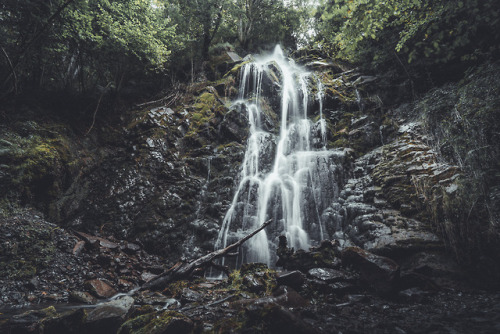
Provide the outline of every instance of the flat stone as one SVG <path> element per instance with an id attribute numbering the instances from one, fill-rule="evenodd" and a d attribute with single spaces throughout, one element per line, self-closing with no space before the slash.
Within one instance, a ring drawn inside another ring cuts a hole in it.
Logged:
<path id="1" fill-rule="evenodd" d="M 94 304 L 97 302 L 96 298 L 91 295 L 91 294 L 87 292 L 77 291 L 71 291 L 69 295 L 69 301 L 79 303 L 90 304 Z"/>
<path id="2" fill-rule="evenodd" d="M 242 60 L 242 59 L 239 55 L 234 52 L 228 51 L 227 54 L 233 62 L 237 62 Z"/>
<path id="3" fill-rule="evenodd" d="M 141 275 L 141 279 L 146 282 L 148 282 L 158 276 L 158 275 L 148 272 L 143 272 Z"/>
<path id="4" fill-rule="evenodd" d="M 72 251 L 72 252 L 74 256 L 78 256 L 81 252 L 83 249 L 85 245 L 85 241 L 79 240 L 75 245 Z"/>
<path id="5" fill-rule="evenodd" d="M 99 237 L 99 242 L 101 247 L 103 247 L 111 249 L 115 249 L 119 247 L 119 245 L 106 239 L 100 238 Z"/>
<path id="6" fill-rule="evenodd" d="M 134 254 L 140 250 L 142 248 L 138 245 L 133 243 L 127 243 L 126 245 L 122 247 L 122 250 L 126 253 L 130 255 Z"/>
<path id="7" fill-rule="evenodd" d="M 344 272 L 339 270 L 328 268 L 313 268 L 308 271 L 308 276 L 312 278 L 316 279 L 329 283 L 336 282 L 353 278 Z"/>
<path id="8" fill-rule="evenodd" d="M 305 277 L 303 273 L 298 270 L 294 270 L 296 271 L 290 271 L 279 273 L 277 277 L 277 283 L 280 285 L 284 285 L 289 286 L 294 288 L 298 288 L 304 283 L 305 279 Z"/>
<path id="9" fill-rule="evenodd" d="M 198 292 L 188 288 L 183 289 L 181 299 L 181 300 L 183 303 L 187 303 L 198 302 L 202 300 L 202 295 Z"/>
<path id="10" fill-rule="evenodd" d="M 108 248 L 111 249 L 115 249 L 119 247 L 119 245 L 115 243 L 103 238 L 90 235 L 83 232 L 76 232 L 76 234 L 91 244 L 93 244 L 97 243 L 102 247 Z"/>
<path id="11" fill-rule="evenodd" d="M 101 298 L 109 298 L 116 294 L 117 292 L 115 289 L 108 284 L 102 280 L 98 279 L 94 279 L 94 280 L 87 281 L 85 284 L 92 294 L 93 293 L 96 297 Z"/>

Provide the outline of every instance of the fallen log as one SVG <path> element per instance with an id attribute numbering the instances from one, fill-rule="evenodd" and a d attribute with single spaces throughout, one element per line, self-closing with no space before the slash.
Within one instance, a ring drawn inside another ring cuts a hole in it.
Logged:
<path id="1" fill-rule="evenodd" d="M 188 262 L 184 261 L 179 262 L 169 269 L 155 278 L 143 285 L 139 290 L 159 290 L 165 288 L 169 283 L 180 280 L 186 279 L 190 279 L 195 272 L 200 270 L 205 270 L 211 266 L 218 267 L 214 262 L 215 259 L 225 256 L 251 238 L 262 230 L 272 222 L 272 220 L 268 220 L 254 231 L 236 242 L 222 249 L 214 251 L 199 258 Z"/>

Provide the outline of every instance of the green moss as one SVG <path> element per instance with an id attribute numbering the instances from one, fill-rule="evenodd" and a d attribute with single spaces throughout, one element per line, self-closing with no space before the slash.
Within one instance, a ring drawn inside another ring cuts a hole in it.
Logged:
<path id="1" fill-rule="evenodd" d="M 238 75 L 242 67 L 247 64 L 251 62 L 250 60 L 246 60 L 248 61 L 241 62 L 234 66 L 226 75 Z"/>
<path id="2" fill-rule="evenodd" d="M 215 323 L 213 329 L 210 333 L 239 333 L 243 329 L 245 322 L 243 317 L 239 316 L 235 316 L 227 318 L 223 318 Z"/>
<path id="3" fill-rule="evenodd" d="M 29 278 L 33 276 L 42 269 L 47 267 L 50 263 L 56 251 L 56 245 L 54 239 L 54 231 L 51 227 L 41 223 L 25 222 L 19 222 L 17 226 L 18 229 L 8 242 L 1 245 L 0 250 L 2 256 L 0 260 L 0 277 L 8 277 L 12 279 L 20 279 Z"/>
<path id="4" fill-rule="evenodd" d="M 329 142 L 328 144 L 328 148 L 338 148 L 349 147 L 349 142 L 347 138 L 341 138 L 336 140 L 332 142 Z"/>
<path id="5" fill-rule="evenodd" d="M 177 281 L 170 284 L 169 284 L 163 292 L 164 293 L 173 297 L 174 298 L 180 298 L 181 295 L 183 290 L 189 286 L 190 282 L 186 280 L 180 280 L 182 281 Z"/>
<path id="6" fill-rule="evenodd" d="M 219 101 L 216 96 L 216 92 L 205 92 L 197 97 L 196 101 L 193 105 L 193 110 L 189 113 L 188 118 L 190 123 L 189 130 L 186 136 L 193 136 L 197 135 L 201 131 L 211 127 L 217 112 L 222 112 L 225 108 Z"/>
<path id="7" fill-rule="evenodd" d="M 44 128 L 33 122 L 25 122 L 12 126 L 12 130 L 0 134 L 0 152 L 0 167 L 1 171 L 0 178 L 8 191 L 1 192 L 0 196 L 5 198 L 6 209 L 0 208 L 0 211 L 7 212 L 8 207 L 21 202 L 30 203 L 46 212 L 49 202 L 59 196 L 64 189 L 67 180 L 66 176 L 72 173 L 77 173 L 82 163 L 82 157 L 75 159 L 69 139 L 59 125 L 52 125 Z"/>
<path id="8" fill-rule="evenodd" d="M 276 278 L 276 271 L 268 268 L 265 264 L 259 263 L 252 263 L 248 264 L 244 264 L 240 270 L 235 270 L 228 276 L 228 282 L 230 285 L 230 289 L 237 291 L 239 293 L 245 292 L 247 294 L 259 294 L 270 295 L 277 285 Z M 261 285 L 262 289 L 257 289 L 249 283 L 249 279 L 257 282 Z"/>
<path id="9" fill-rule="evenodd" d="M 118 334 L 123 334 L 140 333 L 140 330 L 146 326 L 149 323 L 156 317 L 156 312 L 153 312 L 145 314 L 133 318 L 129 320 L 122 324 L 117 333 Z"/>
<path id="10" fill-rule="evenodd" d="M 123 324 L 118 331 L 119 334 L 149 334 L 174 333 L 186 333 L 191 332 L 192 327 L 192 323 L 187 316 L 186 316 L 174 311 L 167 311 L 163 312 L 158 312 L 142 315 L 128 321 Z M 181 320 L 183 321 L 178 321 L 174 326 L 174 321 Z"/>

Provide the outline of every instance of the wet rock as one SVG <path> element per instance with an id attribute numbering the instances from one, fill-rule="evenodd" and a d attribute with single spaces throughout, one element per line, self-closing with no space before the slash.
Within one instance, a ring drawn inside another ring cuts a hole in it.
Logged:
<path id="1" fill-rule="evenodd" d="M 88 304 L 95 304 L 98 300 L 87 292 L 77 291 L 71 291 L 69 295 L 69 301 L 72 302 Z"/>
<path id="2" fill-rule="evenodd" d="M 105 281 L 98 279 L 94 279 L 86 282 L 85 284 L 92 294 L 99 298 L 109 298 L 113 296 L 117 293 L 117 291 L 107 283 Z"/>
<path id="3" fill-rule="evenodd" d="M 304 283 L 305 279 L 305 277 L 303 273 L 297 270 L 293 271 L 287 272 L 282 272 L 278 274 L 276 279 L 278 284 L 281 285 L 286 285 L 296 289 L 300 288 L 300 286 Z"/>
<path id="4" fill-rule="evenodd" d="M 198 292 L 188 288 L 186 288 L 182 290 L 181 301 L 184 305 L 184 303 L 189 303 L 198 302 L 202 301 L 202 295 Z"/>
<path id="5" fill-rule="evenodd" d="M 120 326 L 125 320 L 127 315 L 134 303 L 134 299 L 129 296 L 125 296 L 125 297 L 102 304 L 98 306 L 88 314 L 85 320 L 84 328 L 87 332 L 98 333 L 109 333 L 116 332 Z"/>
<path id="6" fill-rule="evenodd" d="M 31 322 L 35 322 L 48 317 L 53 317 L 57 316 L 57 312 L 54 306 L 49 306 L 49 307 L 39 310 L 30 310 L 18 315 L 14 315 L 13 318 L 14 319 L 18 322 L 23 322 L 27 323 Z"/>
<path id="7" fill-rule="evenodd" d="M 394 291 L 397 287 L 400 272 L 400 268 L 398 264 L 389 258 L 373 254 L 357 247 L 348 247 L 342 251 L 342 261 L 344 265 L 349 265 L 360 271 L 363 279 L 378 292 L 383 293 L 389 293 Z"/>
<path id="8" fill-rule="evenodd" d="M 257 293 L 261 292 L 265 290 L 265 286 L 262 282 L 252 275 L 248 274 L 243 277 L 243 285 L 245 285 L 251 293 L 252 292 Z"/>
<path id="9" fill-rule="evenodd" d="M 141 280 L 145 282 L 148 282 L 158 276 L 158 275 L 148 272 L 143 272 L 141 275 Z"/>
<path id="10" fill-rule="evenodd" d="M 172 310 L 173 309 L 177 309 L 181 307 L 181 303 L 177 300 L 173 298 L 169 298 L 164 301 L 164 309 L 168 309 Z"/>
<path id="11" fill-rule="evenodd" d="M 342 270 L 338 270 L 329 268 L 313 268 L 308 271 L 308 276 L 312 278 L 320 280 L 325 282 L 330 283 L 341 281 L 352 280 L 353 278 L 352 274 Z"/>
<path id="12" fill-rule="evenodd" d="M 311 248 L 310 251 L 305 251 L 301 249 L 295 252 L 287 246 L 287 241 L 285 236 L 279 236 L 279 243 L 277 251 L 278 259 L 276 265 L 281 266 L 285 269 L 297 269 L 305 272 L 310 269 L 318 267 L 335 268 L 340 265 L 340 261 L 336 254 L 336 248 L 337 246 L 336 241 L 331 241 L 325 240 L 321 242 L 320 246 Z"/>
<path id="13" fill-rule="evenodd" d="M 426 299 L 434 293 L 430 291 L 421 290 L 423 289 L 416 287 L 408 289 L 404 290 L 398 292 L 398 297 L 402 300 L 406 301 L 407 302 L 416 302 L 420 303 L 425 302 Z"/>
<path id="14" fill-rule="evenodd" d="M 43 333 L 47 334 L 52 333 L 56 334 L 59 333 L 63 333 L 74 334 L 81 333 L 81 329 L 85 318 L 85 312 L 83 308 L 77 309 L 77 310 L 65 312 L 55 317 L 52 317 L 43 321 Z"/>
<path id="15" fill-rule="evenodd" d="M 124 252 L 130 255 L 134 254 L 140 250 L 141 248 L 140 246 L 134 243 L 128 243 L 123 247 L 121 248 Z"/>
<path id="16" fill-rule="evenodd" d="M 224 116 L 224 119 L 219 126 L 219 136 L 227 141 L 234 141 L 241 142 L 245 139 L 248 134 L 248 123 L 247 114 L 246 110 L 240 110 L 244 107 L 241 104 L 232 109 Z"/>

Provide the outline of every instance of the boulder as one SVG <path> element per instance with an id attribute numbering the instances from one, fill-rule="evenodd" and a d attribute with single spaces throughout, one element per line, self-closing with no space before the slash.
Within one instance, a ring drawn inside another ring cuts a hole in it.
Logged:
<path id="1" fill-rule="evenodd" d="M 351 266 L 360 272 L 364 281 L 370 286 L 378 292 L 384 294 L 392 292 L 397 288 L 400 275 L 400 268 L 398 264 L 389 258 L 373 254 L 358 247 L 348 247 L 342 251 L 342 264 Z"/>
<path id="2" fill-rule="evenodd" d="M 283 272 L 278 274 L 277 279 L 277 283 L 280 285 L 284 285 L 289 286 L 293 288 L 298 288 L 304 283 L 305 279 L 305 277 L 303 273 L 297 270 L 293 270 L 295 271 L 289 271 Z"/>
<path id="3" fill-rule="evenodd" d="M 134 299 L 129 296 L 124 296 L 124 297 L 105 303 L 99 305 L 86 316 L 84 327 L 86 332 L 95 334 L 102 333 L 112 333 L 117 331 L 122 323 L 125 321 L 127 315 L 134 304 Z"/>

